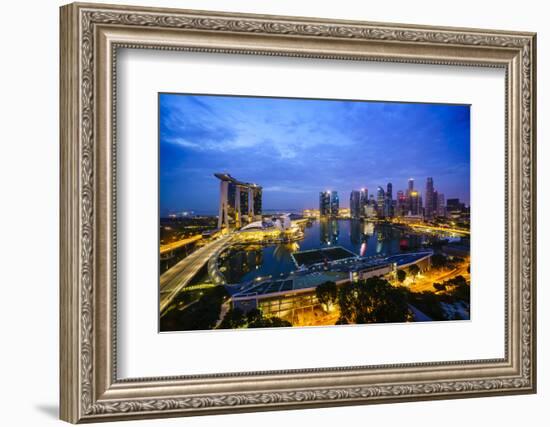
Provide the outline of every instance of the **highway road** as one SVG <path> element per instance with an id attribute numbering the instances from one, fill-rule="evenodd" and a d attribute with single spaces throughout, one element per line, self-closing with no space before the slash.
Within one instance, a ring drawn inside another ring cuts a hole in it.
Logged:
<path id="1" fill-rule="evenodd" d="M 198 249 L 172 267 L 160 276 L 160 309 L 161 315 L 167 307 L 168 307 L 175 297 L 193 278 L 215 252 L 231 240 L 233 234 L 228 234 Z"/>
<path id="2" fill-rule="evenodd" d="M 191 237 L 167 244 L 160 247 L 160 254 L 162 254 L 180 248 L 184 246 L 202 239 L 202 235 L 196 235 Z"/>
<path id="3" fill-rule="evenodd" d="M 417 278 L 414 282 L 409 285 L 409 289 L 414 292 L 430 291 L 434 293 L 433 283 L 442 283 L 445 281 L 455 277 L 461 275 L 468 280 L 470 276 L 467 270 L 468 269 L 469 261 L 467 260 L 460 264 L 457 268 L 450 271 L 441 271 L 433 270 L 427 273 L 422 277 Z"/>

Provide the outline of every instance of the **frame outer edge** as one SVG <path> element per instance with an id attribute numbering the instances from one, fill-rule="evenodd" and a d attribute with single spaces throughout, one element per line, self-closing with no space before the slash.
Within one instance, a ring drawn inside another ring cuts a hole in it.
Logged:
<path id="1" fill-rule="evenodd" d="M 78 43 L 78 29 L 77 8 L 73 5 L 60 6 L 60 64 L 60 91 L 59 95 L 60 111 L 59 131 L 60 135 L 60 243 L 60 292 L 59 296 L 60 308 L 59 343 L 60 375 L 60 400 L 59 415 L 60 419 L 72 423 L 78 422 L 80 418 L 79 359 L 79 256 L 79 185 L 78 172 L 79 168 L 78 107 L 79 84 Z"/>
<path id="2" fill-rule="evenodd" d="M 531 387 L 532 393 L 536 394 L 538 382 L 537 371 L 537 271 L 537 180 L 537 97 L 537 33 L 533 33 L 531 37 L 530 45 L 531 49 L 531 71 L 530 80 L 531 86 L 530 90 L 531 96 L 530 110 L 531 144 L 531 191 L 530 208 L 531 216 L 530 220 L 531 224 L 531 245 L 530 249 L 531 267 Z"/>
<path id="3" fill-rule="evenodd" d="M 444 388 L 437 393 L 436 384 L 424 384 L 424 394 L 416 391 L 411 383 L 411 392 L 388 396 L 383 391 L 381 395 L 369 395 L 370 403 L 363 397 L 354 397 L 356 389 L 342 390 L 351 393 L 349 397 L 323 398 L 322 392 L 335 393 L 333 389 L 319 390 L 297 390 L 292 393 L 235 394 L 224 400 L 227 396 L 212 395 L 192 397 L 186 400 L 162 399 L 97 401 L 94 362 L 97 342 L 90 321 L 97 302 L 97 293 L 92 292 L 97 280 L 89 269 L 95 265 L 94 243 L 90 242 L 97 230 L 95 180 L 96 169 L 94 123 L 95 109 L 83 111 L 82 107 L 95 98 L 94 69 L 91 76 L 86 61 L 94 62 L 93 39 L 81 39 L 81 28 L 87 28 L 89 21 L 80 21 L 82 9 L 88 7 L 92 10 L 145 13 L 157 10 L 169 13 L 193 13 L 201 29 L 209 31 L 228 31 L 216 26 L 227 17 L 241 17 L 252 25 L 264 19 L 281 19 L 301 37 L 362 38 L 362 33 L 333 34 L 326 28 L 317 28 L 328 21 L 318 22 L 316 18 L 264 17 L 260 15 L 230 14 L 164 9 L 78 3 L 61 7 L 60 119 L 61 159 L 60 236 L 60 347 L 61 419 L 72 423 L 174 416 L 258 411 L 373 403 L 406 401 L 495 395 L 532 393 L 536 391 L 536 315 L 535 311 L 536 271 L 536 178 L 535 173 L 536 145 L 535 112 L 536 34 L 479 31 L 468 29 L 464 36 L 467 45 L 503 43 L 500 47 L 529 50 L 523 59 L 530 62 L 524 69 L 528 68 L 526 85 L 520 93 L 528 97 L 523 99 L 524 111 L 530 115 L 522 124 L 529 137 L 523 140 L 527 153 L 521 157 L 525 166 L 520 168 L 526 179 L 518 197 L 523 193 L 523 216 L 527 229 L 519 240 L 525 244 L 524 256 L 528 258 L 523 303 L 528 315 L 523 317 L 526 334 L 520 334 L 525 340 L 518 356 L 528 362 L 521 377 L 498 392 L 498 377 L 495 383 L 480 380 L 478 385 L 472 383 L 471 394 Z M 451 37 L 457 28 L 424 27 L 428 32 L 435 32 L 435 39 L 419 37 L 421 43 L 437 45 L 442 43 L 459 44 Z M 412 26 L 405 26 L 406 33 L 397 35 L 398 41 L 410 36 L 417 40 Z M 267 25 L 265 33 L 283 33 L 281 28 L 261 22 Z M 254 25 L 244 28 L 238 27 L 237 32 L 250 33 L 256 31 Z M 152 25 L 146 18 L 142 23 L 132 21 L 130 25 Z M 310 35 L 299 23 L 320 33 Z M 333 25 L 350 23 L 334 20 Z M 401 385 L 406 392 L 410 385 Z M 94 92 L 88 93 L 89 83 Z M 391 31 L 394 24 L 386 24 Z M 263 401 L 268 397 L 274 401 Z"/>

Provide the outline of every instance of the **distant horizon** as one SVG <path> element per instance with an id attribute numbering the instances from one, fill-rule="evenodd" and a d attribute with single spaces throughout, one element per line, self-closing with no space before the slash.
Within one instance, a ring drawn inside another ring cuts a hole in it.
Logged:
<path id="1" fill-rule="evenodd" d="M 394 201 L 398 191 L 406 191 L 409 177 L 415 179 L 414 188 L 424 196 L 427 176 L 433 178 L 435 190 L 444 194 L 445 200 L 456 198 L 470 206 L 470 107 L 465 105 L 425 104 L 387 102 L 324 100 L 203 95 L 159 94 L 160 214 L 164 216 L 190 210 L 203 215 L 217 215 L 219 199 L 219 181 L 213 173 L 225 171 L 241 181 L 254 182 L 263 187 L 263 211 L 299 211 L 318 208 L 319 192 L 329 190 L 339 192 L 340 208 L 349 208 L 350 191 L 366 188 L 374 195 L 379 185 L 385 190 L 388 182 L 392 183 Z"/>

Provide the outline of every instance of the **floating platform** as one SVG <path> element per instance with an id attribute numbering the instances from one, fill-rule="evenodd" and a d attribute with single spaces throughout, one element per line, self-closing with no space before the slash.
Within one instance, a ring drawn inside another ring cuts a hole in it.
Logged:
<path id="1" fill-rule="evenodd" d="M 303 266 L 308 267 L 318 264 L 327 263 L 358 257 L 356 254 L 340 246 L 336 246 L 334 247 L 318 249 L 296 252 L 291 255 L 294 262 L 297 267 Z"/>

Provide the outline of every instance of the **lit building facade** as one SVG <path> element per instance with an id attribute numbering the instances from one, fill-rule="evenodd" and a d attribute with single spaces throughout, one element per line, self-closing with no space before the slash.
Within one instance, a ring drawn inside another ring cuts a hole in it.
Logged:
<path id="1" fill-rule="evenodd" d="M 414 216 L 420 216 L 421 214 L 422 206 L 420 193 L 414 190 L 410 191 L 408 199 L 409 199 L 409 210 L 408 214 Z"/>
<path id="2" fill-rule="evenodd" d="M 379 186 L 377 190 L 377 201 L 376 199 L 378 217 L 383 218 L 385 215 L 385 193 L 383 188 Z"/>
<path id="3" fill-rule="evenodd" d="M 437 196 L 437 204 L 436 208 L 437 216 L 440 217 L 446 217 L 446 212 L 445 197 L 443 193 L 438 193 Z"/>
<path id="4" fill-rule="evenodd" d="M 411 177 L 408 181 L 407 197 L 414 189 L 414 179 L 412 178 Z"/>
<path id="5" fill-rule="evenodd" d="M 366 210 L 369 202 L 368 197 L 368 189 L 363 187 L 360 191 L 360 206 L 361 216 L 364 217 L 368 214 Z"/>
<path id="6" fill-rule="evenodd" d="M 331 191 L 330 194 L 330 215 L 333 216 L 338 216 L 339 212 L 339 197 L 337 191 Z"/>
<path id="7" fill-rule="evenodd" d="M 401 217 L 406 215 L 407 211 L 407 198 L 403 191 L 399 190 L 396 194 L 396 208 L 395 215 Z"/>
<path id="8" fill-rule="evenodd" d="M 329 191 L 323 191 L 325 192 L 320 192 L 319 199 L 319 212 L 320 216 L 329 216 L 330 214 L 330 200 L 331 192 Z"/>
<path id="9" fill-rule="evenodd" d="M 218 224 L 218 229 L 227 228 L 240 228 L 245 225 L 256 220 L 261 219 L 262 207 L 262 187 L 256 184 L 242 182 L 237 180 L 227 173 L 217 173 L 213 175 L 220 180 L 220 194 Z"/>
<path id="10" fill-rule="evenodd" d="M 362 217 L 363 215 L 362 211 L 361 210 L 361 195 L 360 191 L 354 190 L 350 193 L 350 212 L 351 218 L 357 219 Z"/>
<path id="11" fill-rule="evenodd" d="M 387 186 L 385 197 L 384 210 L 384 216 L 387 217 L 393 217 L 393 188 L 392 183 L 388 183 Z"/>
<path id="12" fill-rule="evenodd" d="M 333 191 L 327 190 L 329 191 L 320 192 L 319 201 L 319 210 L 320 216 L 338 216 L 339 212 L 339 197 L 337 191 Z"/>
<path id="13" fill-rule="evenodd" d="M 425 207 L 424 213 L 425 217 L 428 219 L 434 218 L 435 214 L 436 195 L 434 190 L 433 179 L 432 177 L 428 177 L 426 183 L 425 202 L 424 209 Z"/>

